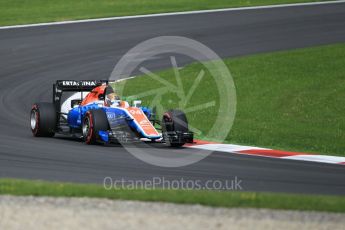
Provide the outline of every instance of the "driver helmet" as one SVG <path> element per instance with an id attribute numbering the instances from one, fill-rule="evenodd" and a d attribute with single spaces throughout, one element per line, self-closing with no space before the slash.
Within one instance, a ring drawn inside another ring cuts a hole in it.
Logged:
<path id="1" fill-rule="evenodd" d="M 105 104 L 110 107 L 111 106 L 119 106 L 120 104 L 120 99 L 119 97 L 115 92 L 113 88 L 114 87 L 108 86 L 107 86 L 105 90 Z"/>

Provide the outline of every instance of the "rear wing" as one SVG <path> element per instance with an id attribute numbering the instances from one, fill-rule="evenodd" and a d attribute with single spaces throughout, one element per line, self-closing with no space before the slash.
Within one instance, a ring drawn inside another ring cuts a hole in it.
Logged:
<path id="1" fill-rule="evenodd" d="M 103 84 L 108 84 L 108 81 L 106 80 L 58 80 L 54 86 L 56 87 L 53 87 L 63 91 L 73 91 L 77 92 L 84 91 L 90 91 L 94 88 Z"/>
<path id="2" fill-rule="evenodd" d="M 100 86 L 104 84 L 108 85 L 108 80 L 57 80 L 55 84 L 53 84 L 53 102 L 55 106 L 57 112 L 60 113 L 61 107 L 61 99 L 63 92 L 88 92 L 92 91 L 95 87 Z"/>

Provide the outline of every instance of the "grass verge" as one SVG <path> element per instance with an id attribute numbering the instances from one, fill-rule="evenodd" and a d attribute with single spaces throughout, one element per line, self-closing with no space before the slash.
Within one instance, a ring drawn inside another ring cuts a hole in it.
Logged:
<path id="1" fill-rule="evenodd" d="M 57 183 L 37 181 L 6 179 L 0 179 L 0 194 L 24 196 L 30 195 L 35 196 L 66 197 L 80 197 L 103 198 L 126 200 L 148 201 L 159 202 L 168 202 L 182 204 L 197 204 L 215 207 L 242 207 L 297 210 L 304 210 L 336 212 L 345 212 L 345 197 L 335 196 L 307 195 L 295 195 L 289 194 L 267 193 L 243 192 L 232 192 L 184 190 L 162 190 L 158 189 L 146 190 L 127 190 L 123 189 L 105 190 L 102 186 L 85 184 Z"/>
<path id="2" fill-rule="evenodd" d="M 0 18 L 0 25 L 9 25 L 33 23 L 59 21 L 78 19 L 96 18 L 118 16 L 136 15 L 169 12 L 214 9 L 232 7 L 265 5 L 289 3 L 308 2 L 315 2 L 318 0 L 257 0 L 253 1 L 243 0 L 130 0 L 99 0 L 95 1 L 91 0 L 57 0 L 53 1 L 41 0 L 32 0 L 28 1 L 20 0 L 0 0 L 0 7 L 1 11 Z"/>
<path id="3" fill-rule="evenodd" d="M 243 57 L 223 60 L 232 74 L 236 88 L 237 98 L 237 111 L 232 129 L 225 142 L 274 148 L 294 151 L 309 152 L 345 156 L 345 69 L 345 43 L 333 45 Z M 173 108 L 180 108 L 185 111 L 198 105 L 213 101 L 218 102 L 220 97 L 215 80 L 202 63 L 194 63 L 179 70 L 183 87 L 186 94 L 195 84 L 195 80 L 202 69 L 205 74 L 187 105 L 181 108 L 180 100 L 174 93 L 167 90 L 166 94 L 157 99 L 156 95 L 151 95 L 139 98 L 146 104 L 151 105 L 155 99 L 161 106 L 161 111 Z M 219 102 L 212 107 L 198 111 L 186 113 L 191 125 L 202 132 L 196 137 L 203 139 L 216 140 L 216 137 L 208 135 L 219 110 Z M 126 96 L 133 95 L 137 96 L 144 92 L 163 87 L 162 82 L 152 80 L 148 75 L 128 80 L 118 85 L 124 87 L 121 93 Z M 173 85 L 177 85 L 177 81 L 174 76 L 174 69 L 157 72 L 156 74 Z"/>

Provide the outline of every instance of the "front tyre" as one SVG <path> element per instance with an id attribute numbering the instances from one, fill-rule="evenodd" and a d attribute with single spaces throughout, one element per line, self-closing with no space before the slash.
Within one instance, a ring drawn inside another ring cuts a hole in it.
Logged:
<path id="1" fill-rule="evenodd" d="M 35 103 L 32 107 L 30 117 L 30 125 L 33 136 L 38 137 L 53 137 L 55 134 L 57 118 L 56 110 L 54 104 L 52 103 Z"/>
<path id="2" fill-rule="evenodd" d="M 83 139 L 86 144 L 96 144 L 100 139 L 99 135 L 99 131 L 106 131 L 109 129 L 109 125 L 108 120 L 106 114 L 103 109 L 99 109 L 97 110 L 91 110 L 87 111 L 84 117 L 82 127 Z"/>
<path id="3" fill-rule="evenodd" d="M 172 147 L 179 147 L 183 146 L 186 142 L 184 138 L 183 139 L 183 134 L 184 134 L 189 132 L 188 126 L 188 122 L 185 113 L 179 110 L 169 110 L 163 114 L 162 124 L 163 136 L 167 144 Z"/>

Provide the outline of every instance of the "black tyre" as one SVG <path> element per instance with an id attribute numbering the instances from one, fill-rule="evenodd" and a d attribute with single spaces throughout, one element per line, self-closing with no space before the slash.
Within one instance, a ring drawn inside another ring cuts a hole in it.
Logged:
<path id="1" fill-rule="evenodd" d="M 85 116 L 83 120 L 82 129 L 84 142 L 87 144 L 96 144 L 100 139 L 98 132 L 101 131 L 105 131 L 109 129 L 109 125 L 108 120 L 106 114 L 103 109 L 100 109 L 96 110 L 89 110 L 85 115 Z"/>
<path id="2" fill-rule="evenodd" d="M 188 126 L 188 122 L 185 113 L 179 110 L 169 110 L 163 114 L 162 125 L 163 133 L 167 134 L 175 132 L 185 133 L 189 131 Z M 173 142 L 169 141 L 169 138 L 166 138 L 166 143 L 173 147 L 180 147 L 182 146 L 186 143 L 182 141 L 180 142 Z M 165 136 L 168 137 L 168 135 Z"/>
<path id="3" fill-rule="evenodd" d="M 53 137 L 55 134 L 56 124 L 57 120 L 57 116 L 55 107 L 53 103 L 35 103 L 32 107 L 30 117 L 30 124 L 32 132 L 35 137 Z"/>

